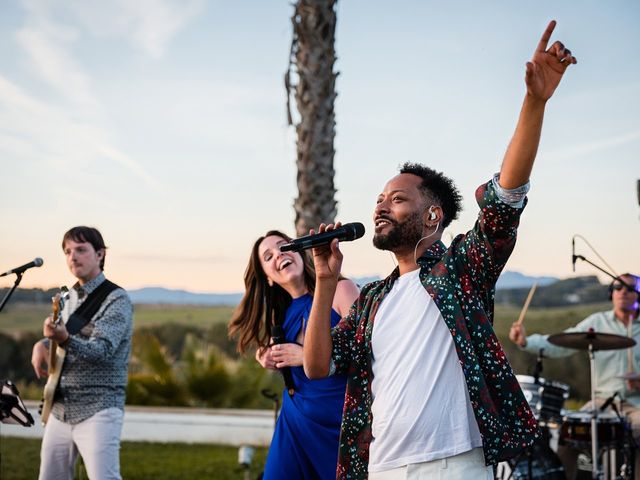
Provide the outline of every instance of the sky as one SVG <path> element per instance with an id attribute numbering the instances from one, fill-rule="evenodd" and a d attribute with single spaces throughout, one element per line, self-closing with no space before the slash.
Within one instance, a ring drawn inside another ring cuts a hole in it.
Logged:
<path id="1" fill-rule="evenodd" d="M 108 247 L 106 276 L 126 288 L 157 286 L 203 292 L 240 292 L 251 246 L 257 237 L 273 227 L 294 235 L 293 202 L 296 196 L 295 129 L 287 125 L 283 82 L 292 36 L 290 0 L 207 1 L 203 0 L 4 0 L 0 5 L 0 249 L 0 272 L 42 257 L 45 265 L 26 272 L 21 286 L 46 288 L 74 283 L 59 246 L 63 233 L 75 224 L 99 227 Z M 558 21 L 552 40 L 562 40 L 577 59 L 548 105 L 527 208 L 523 213 L 517 246 L 505 269 L 532 275 L 566 277 L 598 274 L 597 269 L 581 261 L 572 272 L 570 243 L 575 234 L 576 253 L 614 272 L 640 272 L 640 210 L 636 183 L 640 174 L 640 3 L 633 1 L 407 1 L 342 0 L 337 6 L 336 59 L 337 82 L 335 160 L 338 220 L 362 222 L 368 231 L 363 239 L 340 245 L 345 256 L 343 272 L 350 277 L 386 276 L 394 266 L 391 256 L 372 247 L 372 213 L 377 195 L 403 162 L 422 162 L 453 177 L 464 197 L 464 211 L 442 236 L 445 242 L 471 228 L 478 212 L 473 190 L 498 170 L 524 98 L 524 68 L 550 19 Z M 0 287 L 12 286 L 15 276 L 0 278 Z"/>

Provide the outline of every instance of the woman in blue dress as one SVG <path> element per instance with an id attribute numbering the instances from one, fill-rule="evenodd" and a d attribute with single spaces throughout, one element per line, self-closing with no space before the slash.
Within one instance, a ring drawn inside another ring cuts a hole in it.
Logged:
<path id="1" fill-rule="evenodd" d="M 283 391 L 283 401 L 268 454 L 264 472 L 264 480 L 297 479 L 335 479 L 339 437 L 346 381 L 345 376 L 335 376 L 312 381 L 305 376 L 302 366 L 302 347 L 315 284 L 315 275 L 312 262 L 306 253 L 280 252 L 279 246 L 290 241 L 290 237 L 278 231 L 270 231 L 254 243 L 245 275 L 245 293 L 229 324 L 230 336 L 238 336 L 238 348 L 241 353 L 251 346 L 257 347 L 256 359 L 264 368 L 275 369 L 289 368 L 294 389 Z M 333 301 L 332 327 L 346 314 L 359 293 L 356 285 L 348 279 L 341 279 Z M 282 325 L 284 342 L 274 346 L 272 341 L 273 325 Z"/>

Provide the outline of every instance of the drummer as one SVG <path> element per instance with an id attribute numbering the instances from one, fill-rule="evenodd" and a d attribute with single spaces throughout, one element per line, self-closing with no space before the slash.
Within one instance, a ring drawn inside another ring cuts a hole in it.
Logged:
<path id="1" fill-rule="evenodd" d="M 610 297 L 612 302 L 612 310 L 594 313 L 573 327 L 563 332 L 586 332 L 590 329 L 598 333 L 612 334 L 633 337 L 637 343 L 633 348 L 632 365 L 629 365 L 629 355 L 627 349 L 599 351 L 595 353 L 597 405 L 601 405 L 616 392 L 623 398 L 622 409 L 631 423 L 635 439 L 640 441 L 640 324 L 638 320 L 640 288 L 640 277 L 629 273 L 625 273 L 616 278 L 609 286 Z M 578 350 L 553 345 L 547 340 L 548 335 L 535 334 L 527 336 L 523 324 L 513 323 L 509 333 L 509 339 L 524 350 L 533 353 L 538 353 L 543 347 L 545 356 L 553 358 L 569 356 Z M 559 450 L 558 454 L 562 459 L 568 479 L 572 479 L 577 455 L 567 455 Z M 636 453 L 635 478 L 640 480 L 640 452 Z M 591 409 L 591 401 L 581 408 L 585 410 Z"/>

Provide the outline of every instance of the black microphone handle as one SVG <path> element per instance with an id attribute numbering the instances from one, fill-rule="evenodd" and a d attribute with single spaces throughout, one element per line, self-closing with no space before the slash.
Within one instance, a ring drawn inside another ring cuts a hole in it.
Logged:
<path id="1" fill-rule="evenodd" d="M 297 238 L 286 244 L 280 246 L 280 252 L 292 251 L 297 252 L 308 249 L 330 244 L 335 239 L 342 241 L 351 241 L 362 237 L 365 232 L 364 226 L 358 222 L 345 224 L 333 230 Z"/>
<path id="2" fill-rule="evenodd" d="M 294 395 L 295 390 L 295 386 L 290 368 L 291 367 L 282 367 L 277 369 L 281 372 L 283 377 L 285 386 L 290 397 Z M 281 325 L 274 325 L 272 331 L 273 344 L 280 344 L 287 343 L 284 334 L 284 332 Z"/>
<path id="3" fill-rule="evenodd" d="M 575 266 L 577 258 L 575 254 L 575 235 L 572 239 L 572 269 L 574 273 L 575 271 Z"/>

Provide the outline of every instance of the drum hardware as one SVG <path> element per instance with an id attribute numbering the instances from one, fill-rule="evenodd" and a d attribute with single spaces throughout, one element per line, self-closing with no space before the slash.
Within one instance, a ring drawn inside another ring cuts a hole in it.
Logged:
<path id="1" fill-rule="evenodd" d="M 591 412 L 570 412 L 566 415 L 561 428 L 560 437 L 560 443 L 568 445 L 576 449 L 586 449 L 590 448 L 592 440 L 592 427 L 591 420 L 592 416 Z M 624 441 L 625 433 L 623 421 L 614 414 L 606 412 L 598 415 L 597 429 L 596 433 L 599 447 L 609 447 L 621 444 Z"/>
<path id="2" fill-rule="evenodd" d="M 540 377 L 536 380 L 535 376 L 521 375 L 515 375 L 518 381 L 525 397 L 534 414 L 540 426 L 558 427 L 562 422 L 564 401 L 569 397 L 570 387 L 566 384 L 560 382 L 548 380 Z"/>
<path id="3" fill-rule="evenodd" d="M 577 332 L 553 334 L 548 337 L 548 341 L 553 344 L 567 348 L 582 350 L 589 350 L 592 346 L 594 351 L 601 350 L 623 349 L 631 347 L 636 344 L 635 340 L 624 336 L 613 334 L 599 333 L 590 329 L 586 332 Z"/>
<path id="4" fill-rule="evenodd" d="M 533 373 L 534 381 L 536 383 L 538 383 L 540 376 L 543 371 L 543 363 L 542 361 L 544 357 L 544 348 L 540 348 L 538 354 L 536 361 L 536 362 Z"/>
<path id="5" fill-rule="evenodd" d="M 565 475 L 563 466 L 559 458 L 550 446 L 549 427 L 557 427 L 561 424 L 564 402 L 569 396 L 569 386 L 561 382 L 547 380 L 540 376 L 543 370 L 544 349 L 540 349 L 533 371 L 533 375 L 515 375 L 518 381 L 525 397 L 536 418 L 538 424 L 541 428 L 542 438 L 526 449 L 521 454 L 507 462 L 510 473 L 507 478 L 517 480 L 565 480 Z"/>
<path id="6" fill-rule="evenodd" d="M 597 435 L 599 444 L 598 459 L 600 463 L 599 478 L 604 479 L 628 480 L 633 478 L 634 452 L 634 443 L 630 423 L 619 413 L 615 403 L 611 403 L 612 412 L 598 413 Z M 578 411 L 566 413 L 559 435 L 559 444 L 564 445 L 577 452 L 576 473 L 578 479 L 592 478 L 593 464 L 591 449 L 591 411 Z M 603 407 L 599 407 L 600 412 Z"/>
<path id="7" fill-rule="evenodd" d="M 508 462 L 511 471 L 510 478 L 517 480 L 565 480 L 565 474 L 563 466 L 559 458 L 556 454 L 549 446 L 548 437 L 548 433 L 543 431 L 543 438 L 536 442 L 522 453 Z"/>
<path id="8" fill-rule="evenodd" d="M 595 397 L 596 368 L 595 363 L 595 351 L 600 350 L 622 349 L 631 347 L 636 344 L 635 340 L 623 336 L 611 334 L 597 333 L 592 328 L 585 332 L 578 332 L 554 334 L 547 338 L 550 343 L 564 347 L 584 350 L 588 350 L 589 354 L 591 381 L 591 393 L 592 407 L 590 423 L 591 427 L 590 433 L 591 439 L 592 465 L 592 478 L 596 479 L 600 477 L 601 473 L 598 463 L 598 416 L 599 410 L 596 406 Z"/>

